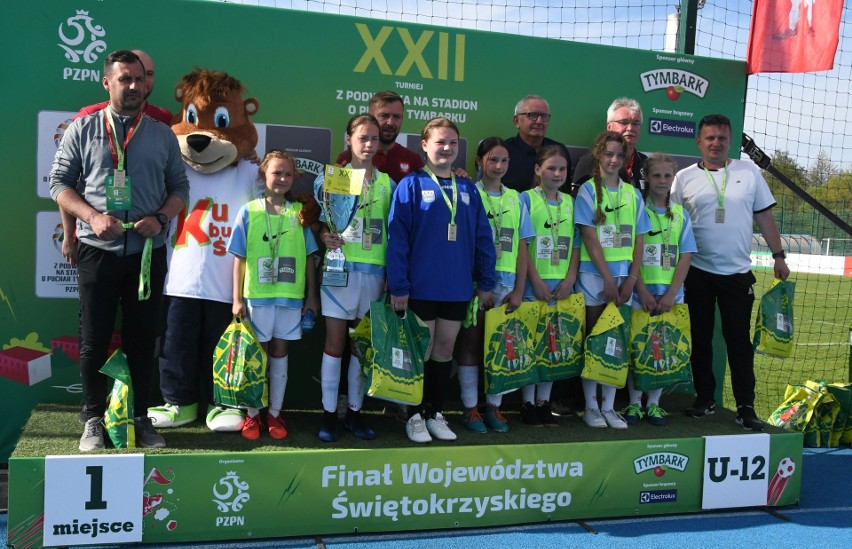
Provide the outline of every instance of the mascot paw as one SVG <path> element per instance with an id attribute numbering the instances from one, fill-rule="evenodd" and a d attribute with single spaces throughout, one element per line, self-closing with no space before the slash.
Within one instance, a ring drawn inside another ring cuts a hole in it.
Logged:
<path id="1" fill-rule="evenodd" d="M 300 223 L 302 227 L 312 227 L 315 225 L 319 226 L 320 207 L 311 193 L 305 192 L 296 197 L 297 201 L 303 204 L 303 206 L 299 213 Z"/>
<path id="2" fill-rule="evenodd" d="M 193 422 L 197 417 L 197 403 L 182 405 L 175 405 L 167 403 L 162 406 L 148 408 L 147 414 L 156 429 L 165 428 L 178 427 Z"/>
<path id="3" fill-rule="evenodd" d="M 245 412 L 238 409 L 217 406 L 210 408 L 206 418 L 207 427 L 214 432 L 236 432 L 241 431 L 245 416 Z"/>

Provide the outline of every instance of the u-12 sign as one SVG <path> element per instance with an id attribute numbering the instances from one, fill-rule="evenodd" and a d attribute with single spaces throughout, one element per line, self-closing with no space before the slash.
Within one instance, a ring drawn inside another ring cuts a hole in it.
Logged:
<path id="1" fill-rule="evenodd" d="M 708 509 L 759 506 L 766 506 L 768 484 L 767 469 L 770 447 L 770 437 L 766 434 L 711 436 L 705 437 L 704 476 L 702 499 L 702 509 Z"/>

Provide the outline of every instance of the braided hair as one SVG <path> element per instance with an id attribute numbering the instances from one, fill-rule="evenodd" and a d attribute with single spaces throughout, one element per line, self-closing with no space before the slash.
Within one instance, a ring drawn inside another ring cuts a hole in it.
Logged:
<path id="1" fill-rule="evenodd" d="M 606 151 L 608 142 L 617 142 L 621 144 L 622 153 L 626 154 L 626 142 L 621 134 L 613 131 L 603 131 L 596 138 L 591 152 L 595 161 L 593 175 L 596 197 L 595 196 L 596 210 L 593 221 L 597 226 L 605 221 L 605 215 L 601 206 L 601 199 L 603 191 L 602 175 L 600 166 L 603 159 L 603 155 Z"/>

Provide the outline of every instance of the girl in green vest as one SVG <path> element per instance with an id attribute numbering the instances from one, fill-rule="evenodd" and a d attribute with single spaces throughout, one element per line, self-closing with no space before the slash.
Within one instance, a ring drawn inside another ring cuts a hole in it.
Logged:
<path id="1" fill-rule="evenodd" d="M 481 197 L 492 232 L 496 258 L 496 283 L 493 293 L 494 306 L 506 304 L 508 310 L 513 310 L 520 306 L 526 277 L 527 242 L 534 234 L 527 208 L 522 205 L 518 192 L 503 185 L 501 180 L 507 171 L 510 159 L 506 144 L 499 137 L 489 137 L 480 142 L 475 159 L 481 175 L 476 187 Z M 486 395 L 486 407 L 484 419 L 479 413 L 477 407 L 479 388 L 479 370 L 483 362 L 484 334 L 484 310 L 480 307 L 476 323 L 461 330 L 457 347 L 458 373 L 462 402 L 464 409 L 463 424 L 468 430 L 483 433 L 490 429 L 496 432 L 505 432 L 509 430 L 506 419 L 499 410 L 503 395 Z"/>
<path id="2" fill-rule="evenodd" d="M 265 195 L 242 206 L 235 220 L 228 251 L 234 255 L 233 314 L 238 317 L 247 316 L 261 345 L 268 357 L 269 408 L 266 419 L 270 437 L 283 440 L 288 434 L 285 423 L 280 417 L 288 375 L 288 341 L 301 339 L 301 317 L 308 309 L 315 314 L 319 309 L 315 278 L 315 262 L 309 256 L 317 251 L 317 245 L 310 228 L 300 226 L 299 213 L 303 204 L 293 200 L 291 190 L 296 171 L 295 159 L 288 153 L 273 149 L 266 154 L 259 167 L 259 174 L 265 184 Z M 248 408 L 241 435 L 248 440 L 258 440 L 263 427 L 258 408 Z"/>
<path id="3" fill-rule="evenodd" d="M 378 121 L 370 113 L 352 117 L 347 125 L 345 140 L 351 154 L 351 160 L 347 167 L 364 170 L 362 189 L 359 196 L 324 193 L 325 177 L 321 174 L 314 183 L 314 193 L 318 202 L 323 206 L 321 240 L 329 250 L 341 249 L 345 257 L 344 271 L 345 285 L 323 284 L 319 290 L 326 329 L 326 336 L 320 371 L 323 414 L 323 423 L 318 435 L 323 442 L 332 442 L 338 439 L 337 416 L 336 411 L 341 373 L 341 362 L 350 326 L 356 326 L 369 309 L 371 301 L 379 300 L 384 290 L 387 235 L 387 222 L 392 195 L 395 185 L 388 175 L 377 170 L 372 163 L 373 158 L 380 149 L 380 129 Z M 353 353 L 350 359 L 347 378 L 348 394 L 344 427 L 360 439 L 369 440 L 376 438 L 375 431 L 364 421 L 360 412 L 365 398 L 361 382 L 362 374 L 359 360 Z"/>
<path id="4" fill-rule="evenodd" d="M 646 184 L 642 192 L 651 223 L 651 229 L 644 239 L 643 253 L 640 271 L 641 275 L 636 284 L 632 304 L 634 309 L 642 309 L 655 314 L 671 311 L 674 304 L 682 304 L 684 300 L 683 283 L 689 269 L 692 255 L 697 249 L 688 212 L 680 205 L 670 203 L 670 191 L 678 165 L 672 158 L 664 154 L 656 154 L 646 159 L 642 169 Z M 662 426 L 667 425 L 666 412 L 659 406 L 662 388 L 647 392 L 647 407 L 643 412 L 642 401 L 643 392 L 635 389 L 632 371 L 627 378 L 630 403 L 621 413 L 628 424 L 637 424 L 644 416 L 651 425 Z"/>
<path id="5" fill-rule="evenodd" d="M 620 180 L 619 173 L 625 159 L 626 145 L 622 134 L 606 130 L 597 136 L 592 151 L 596 164 L 593 178 L 583 184 L 578 192 L 575 204 L 575 220 L 581 231 L 582 241 L 577 288 L 583 292 L 586 305 L 586 334 L 591 332 L 607 304 L 612 301 L 618 306 L 631 302 L 634 286 L 639 279 L 644 235 L 650 231 L 650 221 L 638 189 Z M 583 378 L 582 383 L 586 404 L 584 420 L 589 427 L 627 429 L 627 422 L 613 409 L 616 387 Z"/>
<path id="6" fill-rule="evenodd" d="M 535 234 L 530 252 L 527 267 L 528 280 L 524 294 L 524 301 L 540 301 L 551 303 L 566 298 L 572 293 L 579 266 L 579 253 L 573 249 L 579 246 L 574 221 L 574 203 L 570 195 L 559 191 L 568 176 L 569 159 L 562 146 L 548 145 L 541 148 L 537 156 L 535 170 L 538 186 L 523 193 L 522 202 L 529 210 Z M 558 423 L 551 412 L 550 399 L 553 382 L 549 381 L 522 387 L 522 398 L 521 419 L 526 424 L 534 426 L 557 427 Z"/>

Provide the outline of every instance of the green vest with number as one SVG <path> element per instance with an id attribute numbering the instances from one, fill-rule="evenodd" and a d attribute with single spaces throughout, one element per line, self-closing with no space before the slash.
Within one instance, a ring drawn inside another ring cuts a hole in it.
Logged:
<path id="1" fill-rule="evenodd" d="M 306 248 L 303 231 L 300 225 L 298 214 L 302 207 L 302 203 L 296 202 L 290 203 L 279 215 L 269 214 L 269 224 L 273 232 L 277 230 L 280 216 L 285 216 L 281 225 L 280 241 L 277 251 L 277 268 L 273 265 L 267 232 L 267 216 L 264 200 L 252 200 L 248 206 L 248 213 L 246 243 L 246 269 L 243 287 L 244 298 L 251 299 L 282 298 L 303 299 L 305 295 L 305 278 Z M 269 277 L 271 272 L 275 283 L 261 282 L 260 276 Z"/>
<path id="2" fill-rule="evenodd" d="M 519 193 L 513 189 L 505 188 L 502 197 L 498 198 L 491 196 L 477 183 L 478 190 L 484 207 L 487 213 L 492 231 L 495 235 L 495 246 L 499 239 L 502 251 L 496 262 L 496 271 L 515 273 L 517 269 L 518 244 L 520 224 L 520 214 L 521 216 Z M 491 208 L 491 203 L 502 212 L 501 223 L 502 228 L 512 228 L 510 250 L 505 249 L 502 235 L 495 233 L 497 219 L 495 213 Z"/>
<path id="3" fill-rule="evenodd" d="M 631 245 L 618 247 L 602 247 L 604 258 L 607 262 L 622 261 L 632 261 L 636 237 L 636 218 L 638 203 L 633 186 L 620 181 L 619 190 L 615 195 L 616 204 L 611 203 L 610 195 L 614 193 L 603 192 L 601 197 L 596 195 L 595 207 L 599 204 L 605 215 L 605 220 L 595 227 L 600 242 L 602 231 L 606 230 L 606 226 L 614 226 L 618 232 L 621 225 L 629 225 L 631 229 Z M 581 261 L 591 262 L 591 258 L 584 244 L 581 244 Z M 594 179 L 589 181 L 594 187 Z M 606 187 L 602 183 L 602 189 Z"/>
<path id="4" fill-rule="evenodd" d="M 361 242 L 346 242 L 342 248 L 347 261 L 382 266 L 386 265 L 387 223 L 391 201 L 391 188 L 389 175 L 377 171 L 378 177 L 373 183 L 366 199 L 371 202 L 370 209 L 371 223 L 381 222 L 379 233 L 372 229 L 372 242 L 370 250 L 364 248 Z M 364 223 L 364 209 L 360 205 L 352 222 Z M 367 231 L 368 227 L 363 227 L 361 231 Z"/>
<path id="5" fill-rule="evenodd" d="M 541 237 L 552 237 L 552 231 L 550 225 L 550 217 L 556 213 L 556 208 L 547 204 L 546 199 L 534 188 L 524 192 L 529 196 L 530 208 L 530 217 L 536 234 L 530 247 L 530 257 L 533 262 L 537 272 L 542 279 L 550 280 L 561 279 L 567 275 L 573 250 L 573 240 L 575 232 L 573 201 L 569 195 L 562 193 L 559 209 L 559 217 L 560 221 L 557 228 L 557 236 L 561 241 L 567 239 L 567 250 L 563 254 L 563 247 L 559 246 L 560 259 L 558 265 L 553 265 L 550 256 L 539 258 L 538 250 Z"/>
<path id="6" fill-rule="evenodd" d="M 668 235 L 668 245 L 675 247 L 674 256 L 671 261 L 669 270 L 664 270 L 661 265 L 649 266 L 642 263 L 640 270 L 643 282 L 647 284 L 670 284 L 674 275 L 674 270 L 680 256 L 679 243 L 684 224 L 683 206 L 676 204 L 670 204 L 673 217 L 671 221 L 665 214 L 659 215 L 649 214 L 651 225 L 651 231 L 644 236 L 643 244 L 646 250 L 650 246 L 663 246 L 665 238 L 663 231 L 663 225 L 669 224 Z"/>

